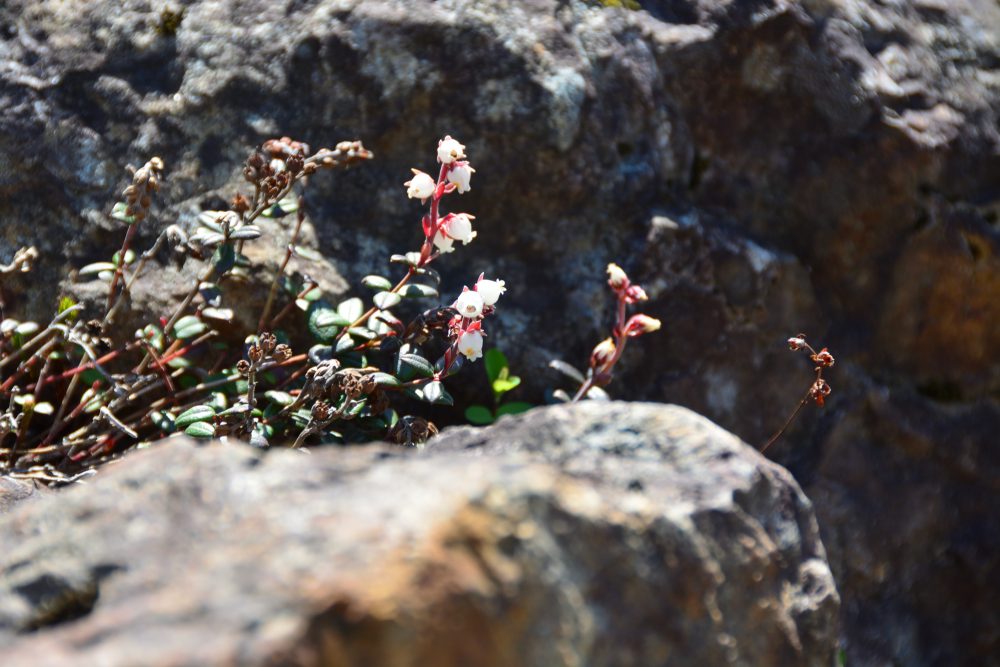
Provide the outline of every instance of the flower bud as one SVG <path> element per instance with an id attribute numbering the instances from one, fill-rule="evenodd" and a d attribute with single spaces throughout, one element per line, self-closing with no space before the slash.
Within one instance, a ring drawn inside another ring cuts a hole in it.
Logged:
<path id="1" fill-rule="evenodd" d="M 411 180 L 404 183 L 407 188 L 407 196 L 412 199 L 416 198 L 421 200 L 425 200 L 433 195 L 436 188 L 436 184 L 433 178 L 429 175 L 421 171 L 414 169 L 410 170 L 415 174 Z"/>
<path id="2" fill-rule="evenodd" d="M 607 267 L 607 272 L 609 276 L 608 284 L 613 289 L 618 290 L 623 289 L 628 286 L 629 282 L 628 276 L 621 267 L 614 263 L 610 263 Z"/>
<path id="3" fill-rule="evenodd" d="M 644 314 L 638 314 L 631 317 L 627 322 L 625 326 L 625 334 L 630 337 L 635 337 L 661 329 L 661 320 L 650 317 Z"/>
<path id="4" fill-rule="evenodd" d="M 800 335 L 795 337 L 789 338 L 787 342 L 790 350 L 795 351 L 802 349 L 806 346 L 806 342 L 803 336 Z"/>
<path id="5" fill-rule="evenodd" d="M 459 296 L 454 305 L 459 314 L 464 317 L 474 319 L 480 316 L 485 305 L 483 297 L 477 291 L 465 291 Z"/>
<path id="6" fill-rule="evenodd" d="M 632 284 L 625 289 L 625 299 L 626 303 L 634 304 L 634 303 L 648 300 L 648 296 L 642 287 L 638 285 Z"/>
<path id="7" fill-rule="evenodd" d="M 491 306 L 495 304 L 499 298 L 506 290 L 505 281 L 501 280 L 489 280 L 481 278 L 477 282 L 475 286 L 475 291 L 480 294 L 486 306 Z"/>
<path id="8" fill-rule="evenodd" d="M 474 361 L 482 357 L 483 337 L 481 331 L 467 331 L 462 334 L 458 341 L 458 351 L 470 361 Z M 474 292 L 468 292 L 465 294 L 474 294 Z"/>
<path id="9" fill-rule="evenodd" d="M 447 136 L 440 141 L 437 150 L 437 156 L 439 161 L 443 164 L 450 164 L 456 160 L 460 160 L 465 158 L 464 146 L 450 136 Z"/>
<path id="10" fill-rule="evenodd" d="M 476 171 L 466 162 L 458 162 L 448 173 L 448 178 L 449 182 L 455 185 L 459 194 L 463 194 L 471 189 L 470 181 L 472 175 Z"/>
<path id="11" fill-rule="evenodd" d="M 612 338 L 608 337 L 595 347 L 592 352 L 590 363 L 591 368 L 595 369 L 604 370 L 607 365 L 612 361 L 616 353 L 616 346 Z"/>

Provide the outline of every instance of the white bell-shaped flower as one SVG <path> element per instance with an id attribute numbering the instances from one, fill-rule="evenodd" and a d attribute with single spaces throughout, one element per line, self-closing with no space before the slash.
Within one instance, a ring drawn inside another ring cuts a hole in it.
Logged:
<path id="1" fill-rule="evenodd" d="M 450 164 L 455 161 L 466 158 L 464 150 L 465 146 L 450 136 L 447 136 L 439 142 L 437 153 L 437 157 L 442 164 Z"/>
<path id="2" fill-rule="evenodd" d="M 411 180 L 404 183 L 407 188 L 407 196 L 412 199 L 415 198 L 425 200 L 433 195 L 436 187 L 436 183 L 430 175 L 424 172 L 412 168 L 414 176 Z"/>
<path id="3" fill-rule="evenodd" d="M 481 295 L 475 291 L 465 291 L 459 296 L 454 305 L 454 307 L 462 317 L 473 319 L 480 317 L 485 304 Z"/>
<path id="4" fill-rule="evenodd" d="M 496 280 L 480 279 L 476 284 L 475 291 L 481 295 L 485 305 L 490 306 L 494 305 L 502 294 L 506 291 L 505 281 L 501 280 Z"/>
<path id="5" fill-rule="evenodd" d="M 463 332 L 458 341 L 458 351 L 470 361 L 474 361 L 482 357 L 483 339 L 483 335 L 479 330 Z"/>

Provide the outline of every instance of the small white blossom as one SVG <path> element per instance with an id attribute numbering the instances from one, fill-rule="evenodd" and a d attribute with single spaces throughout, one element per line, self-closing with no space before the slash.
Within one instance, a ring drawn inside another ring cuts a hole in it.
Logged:
<path id="1" fill-rule="evenodd" d="M 465 146 L 450 136 L 446 136 L 443 140 L 439 141 L 437 152 L 437 157 L 442 164 L 449 164 L 457 160 L 466 158 L 464 151 Z"/>
<path id="2" fill-rule="evenodd" d="M 459 194 L 463 194 L 471 189 L 470 181 L 472 174 L 476 171 L 466 162 L 462 162 L 453 167 L 448 173 L 448 178 L 449 182 L 455 185 Z"/>
<path id="3" fill-rule="evenodd" d="M 506 291 L 505 285 L 505 281 L 501 280 L 494 280 L 480 279 L 476 284 L 475 291 L 481 295 L 485 305 L 490 306 L 494 305 L 502 294 Z"/>
<path id="4" fill-rule="evenodd" d="M 453 251 L 454 240 L 441 232 L 438 232 L 433 239 L 434 246 L 442 253 L 449 253 Z"/>
<path id="5" fill-rule="evenodd" d="M 467 331 L 461 335 L 458 341 L 458 351 L 470 361 L 474 361 L 482 357 L 483 337 L 480 331 Z"/>
<path id="6" fill-rule="evenodd" d="M 415 176 L 411 180 L 404 183 L 407 188 L 407 196 L 412 199 L 413 198 L 424 200 L 432 196 L 436 188 L 436 184 L 433 178 L 427 173 L 415 169 L 411 169 Z"/>
<path id="7" fill-rule="evenodd" d="M 481 295 L 475 291 L 465 291 L 459 296 L 454 305 L 454 307 L 462 317 L 474 319 L 480 316 L 485 304 Z"/>
<path id="8" fill-rule="evenodd" d="M 472 220 L 475 217 L 464 213 L 450 215 L 445 222 L 444 227 L 444 231 L 447 236 L 454 240 L 459 241 L 466 245 L 475 238 L 477 234 L 472 228 Z"/>

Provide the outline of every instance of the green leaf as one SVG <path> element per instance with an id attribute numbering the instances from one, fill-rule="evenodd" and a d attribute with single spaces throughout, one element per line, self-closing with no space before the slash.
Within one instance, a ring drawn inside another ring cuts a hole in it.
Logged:
<path id="1" fill-rule="evenodd" d="M 236 254 L 232 243 L 224 243 L 218 247 L 213 255 L 212 261 L 214 265 L 216 274 L 221 276 L 228 272 L 236 264 Z"/>
<path id="2" fill-rule="evenodd" d="M 368 288 L 380 291 L 388 291 L 392 289 L 392 284 L 390 280 L 384 277 L 376 275 L 368 275 L 361 280 L 362 284 Z"/>
<path id="3" fill-rule="evenodd" d="M 402 297 L 399 294 L 387 291 L 383 291 L 375 294 L 373 298 L 374 304 L 381 310 L 387 310 L 396 306 L 402 301 Z"/>
<path id="4" fill-rule="evenodd" d="M 519 414 L 527 411 L 535 407 L 531 403 L 523 402 L 512 402 L 501 405 L 497 410 L 497 416 Z"/>
<path id="5" fill-rule="evenodd" d="M 23 336 L 28 336 L 33 334 L 40 330 L 40 325 L 37 323 L 32 321 L 21 322 L 14 330 L 14 332 Z"/>
<path id="6" fill-rule="evenodd" d="M 82 276 L 95 275 L 104 272 L 109 271 L 113 272 L 116 268 L 116 265 L 110 262 L 96 262 L 87 265 L 78 270 L 78 274 Z"/>
<path id="7" fill-rule="evenodd" d="M 136 221 L 134 217 L 126 215 L 127 205 L 123 202 L 117 202 L 114 206 L 110 214 L 112 218 L 130 225 L 134 224 Z"/>
<path id="8" fill-rule="evenodd" d="M 390 374 L 382 372 L 374 372 L 372 376 L 377 385 L 385 386 L 399 387 L 402 383 L 396 377 Z"/>
<path id="9" fill-rule="evenodd" d="M 302 246 L 297 245 L 292 247 L 293 253 L 297 256 L 309 261 L 318 262 L 323 260 L 323 256 L 318 251 Z"/>
<path id="10" fill-rule="evenodd" d="M 493 414 L 487 407 L 480 405 L 474 405 L 468 407 L 464 412 L 466 420 L 475 425 L 487 425 L 494 422 L 494 418 Z"/>
<path id="11" fill-rule="evenodd" d="M 229 237 L 233 240 L 253 240 L 262 236 L 262 232 L 260 228 L 254 225 L 246 225 L 232 231 Z"/>
<path id="12" fill-rule="evenodd" d="M 205 308 L 200 312 L 202 316 L 210 319 L 227 322 L 231 322 L 234 318 L 235 314 L 233 310 L 229 308 L 214 308 L 211 307 Z"/>
<path id="13" fill-rule="evenodd" d="M 175 323 L 173 331 L 175 337 L 181 339 L 187 340 L 198 336 L 208 330 L 208 326 L 198 318 L 192 315 L 188 315 L 181 318 Z"/>
<path id="14" fill-rule="evenodd" d="M 328 303 L 321 300 L 310 303 L 306 311 L 307 319 L 307 326 L 310 332 L 317 341 L 329 343 L 333 341 L 338 332 L 340 327 L 350 323 Z"/>
<path id="15" fill-rule="evenodd" d="M 441 277 L 439 273 L 435 270 L 431 268 L 427 267 L 420 267 L 422 268 L 417 268 L 415 272 L 419 275 L 426 275 L 432 278 L 436 283 L 441 284 Z"/>
<path id="16" fill-rule="evenodd" d="M 407 284 L 399 292 L 403 297 L 410 298 L 426 297 L 430 298 L 439 296 L 439 291 L 435 288 L 430 286 L 419 284 Z"/>
<path id="17" fill-rule="evenodd" d="M 373 340 L 376 336 L 376 334 L 370 330 L 364 327 L 353 327 L 348 329 L 348 333 L 353 336 L 365 340 Z"/>
<path id="18" fill-rule="evenodd" d="M 284 406 L 291 405 L 296 399 L 290 394 L 286 392 L 274 390 L 265 391 L 265 397 L 277 404 Z"/>
<path id="19" fill-rule="evenodd" d="M 261 213 L 264 217 L 279 218 L 298 210 L 298 201 L 295 195 L 290 194 L 278 202 Z"/>
<path id="20" fill-rule="evenodd" d="M 585 376 L 581 372 L 571 365 L 561 360 L 551 360 L 549 363 L 549 367 L 565 375 L 581 385 L 585 380 Z"/>
<path id="21" fill-rule="evenodd" d="M 127 266 L 132 264 L 136 260 L 136 255 L 134 251 L 130 249 L 125 254 L 125 265 Z M 121 254 L 119 250 L 113 254 L 111 262 L 115 265 L 115 267 L 119 266 L 120 262 Z"/>
<path id="22" fill-rule="evenodd" d="M 433 404 L 454 405 L 454 399 L 447 391 L 444 386 L 440 381 L 432 381 L 421 388 L 422 394 L 425 400 Z"/>
<path id="23" fill-rule="evenodd" d="M 521 379 L 517 376 L 514 376 L 506 378 L 499 378 L 493 381 L 492 386 L 493 392 L 498 398 L 504 394 L 519 386 Z"/>
<path id="24" fill-rule="evenodd" d="M 52 404 L 48 402 L 40 402 L 35 404 L 34 409 L 35 414 L 50 415 L 54 413 L 54 408 Z"/>
<path id="25" fill-rule="evenodd" d="M 216 221 L 219 217 L 226 213 L 226 211 L 207 210 L 199 213 L 198 220 L 199 224 L 216 233 L 222 234 L 224 228 Z"/>
<path id="26" fill-rule="evenodd" d="M 434 368 L 428 360 L 419 355 L 410 353 L 404 353 L 399 355 L 397 366 L 397 376 L 405 380 L 413 379 L 415 377 L 433 377 L 434 373 Z"/>
<path id="27" fill-rule="evenodd" d="M 508 368 L 508 361 L 503 352 L 496 348 L 491 348 L 484 354 L 484 364 L 486 369 L 487 375 L 491 382 L 495 382 L 500 376 L 502 370 Z"/>
<path id="28" fill-rule="evenodd" d="M 186 435 L 196 438 L 213 438 L 215 435 L 215 428 L 212 424 L 202 421 L 190 424 L 184 431 Z"/>
<path id="29" fill-rule="evenodd" d="M 58 303 L 57 311 L 57 315 L 62 313 L 76 305 L 76 302 L 71 297 L 63 296 Z M 66 316 L 74 321 L 79 313 L 72 313 Z"/>
<path id="30" fill-rule="evenodd" d="M 351 323 L 359 319 L 365 310 L 363 301 L 359 298 L 351 298 L 340 303 L 337 307 L 337 312 Z"/>
<path id="31" fill-rule="evenodd" d="M 353 349 L 355 345 L 354 340 L 349 336 L 344 336 L 336 341 L 335 351 L 338 355 L 349 351 Z"/>
<path id="32" fill-rule="evenodd" d="M 175 427 L 179 429 L 184 428 L 192 424 L 199 422 L 203 422 L 213 419 L 216 413 L 214 409 L 207 405 L 200 405 L 191 408 L 180 414 L 175 421 Z"/>

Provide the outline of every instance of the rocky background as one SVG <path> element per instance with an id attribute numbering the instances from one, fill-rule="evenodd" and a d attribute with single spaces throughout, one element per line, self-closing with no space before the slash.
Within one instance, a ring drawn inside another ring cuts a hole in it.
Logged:
<path id="1" fill-rule="evenodd" d="M 161 155 L 169 181 L 156 223 L 192 225 L 199 210 L 216 208 L 231 197 L 249 146 L 283 133 L 318 146 L 361 137 L 377 158 L 357 171 L 314 179 L 309 204 L 312 240 L 329 261 L 301 266 L 336 294 L 369 272 L 385 272 L 385 256 L 417 244 L 419 205 L 404 199 L 402 184 L 412 166 L 431 169 L 436 139 L 448 132 L 465 142 L 477 174 L 461 205 L 477 216 L 478 240 L 441 262 L 446 284 L 458 289 L 482 271 L 505 278 L 510 288 L 491 336 L 526 382 L 517 398 L 541 402 L 543 389 L 559 382 L 544 366 L 554 356 L 582 365 L 609 320 L 602 268 L 615 260 L 648 289 L 650 313 L 666 324 L 627 353 L 611 394 L 687 405 L 754 444 L 778 427 L 810 382 L 808 364 L 785 349 L 784 339 L 802 330 L 834 351 L 839 363 L 828 376 L 835 392 L 825 411 L 810 410 L 769 454 L 788 467 L 813 501 L 842 600 L 842 624 L 849 665 L 983 665 L 995 660 L 1000 634 L 996 604 L 1000 522 L 995 511 L 1000 479 L 1000 352 L 1000 6 L 991 0 L 800 0 L 649 0 L 636 12 L 580 1 L 222 0 L 193 2 L 9 1 L 0 10 L 0 260 L 29 242 L 43 250 L 42 266 L 19 285 L 6 285 L 11 311 L 47 317 L 61 291 L 88 296 L 89 284 L 64 279 L 67 268 L 107 258 L 122 232 L 106 213 L 125 181 L 123 166 Z M 186 277 L 164 266 L 153 289 L 136 299 L 133 314 L 162 313 L 169 299 L 186 291 Z M 260 291 L 254 284 L 229 286 L 251 313 Z M 148 244 L 159 231 L 155 224 L 142 229 Z M 268 230 L 281 246 L 277 223 Z"/>

